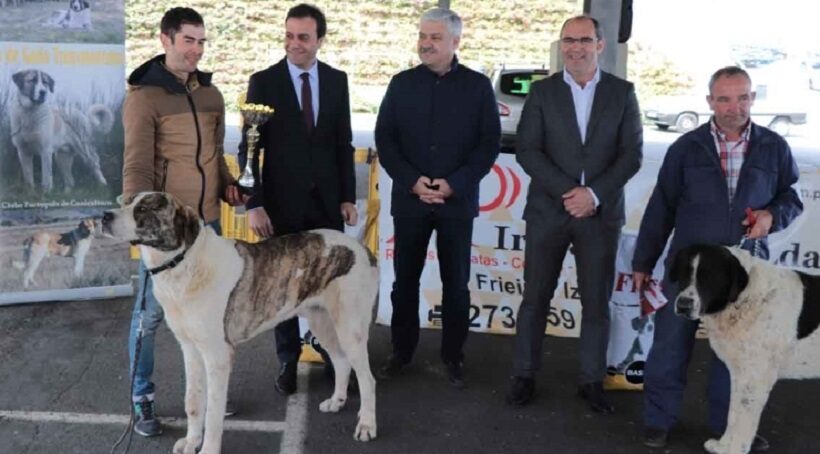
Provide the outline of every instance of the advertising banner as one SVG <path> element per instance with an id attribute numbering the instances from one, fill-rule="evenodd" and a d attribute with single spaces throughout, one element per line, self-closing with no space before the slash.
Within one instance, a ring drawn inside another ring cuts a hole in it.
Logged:
<path id="1" fill-rule="evenodd" d="M 511 154 L 502 154 L 480 185 L 480 214 L 474 225 L 470 280 L 471 306 L 470 312 L 471 330 L 478 332 L 513 334 L 524 285 L 523 277 L 525 237 L 525 224 L 522 218 L 529 178 Z M 640 387 L 643 380 L 643 363 L 651 345 L 653 326 L 652 317 L 641 314 L 641 306 L 631 280 L 631 258 L 640 221 L 656 181 L 659 162 L 647 162 L 626 187 L 626 223 L 619 246 L 613 295 L 610 305 L 612 319 L 608 360 L 611 378 L 606 385 L 618 387 Z M 780 265 L 800 269 L 813 274 L 820 273 L 820 238 L 815 231 L 820 222 L 820 169 L 813 165 L 801 165 L 800 190 L 805 207 L 804 213 L 787 229 L 770 236 L 771 261 Z M 580 333 L 581 308 L 575 273 L 575 260 L 569 248 L 548 315 L 547 334 L 565 337 L 577 337 Z M 394 279 L 393 262 L 393 220 L 390 214 L 390 191 L 393 183 L 383 170 L 379 179 L 381 202 L 379 221 L 380 297 L 377 322 L 390 325 L 392 311 L 390 295 Z M 441 287 L 434 237 L 428 246 L 427 261 L 421 279 L 419 316 L 422 327 L 441 327 Z M 663 277 L 663 257 L 652 274 L 658 282 Z"/>
<path id="2" fill-rule="evenodd" d="M 135 264 L 130 261 L 126 245 L 99 236 L 99 217 L 104 209 L 114 206 L 121 189 L 123 138 L 121 108 L 125 90 L 124 69 L 124 6 L 122 0 L 101 0 L 93 2 L 16 2 L 6 5 L 0 18 L 0 188 L 0 244 L 4 258 L 0 263 L 0 304 L 50 300 L 114 296 L 131 292 L 130 278 Z"/>

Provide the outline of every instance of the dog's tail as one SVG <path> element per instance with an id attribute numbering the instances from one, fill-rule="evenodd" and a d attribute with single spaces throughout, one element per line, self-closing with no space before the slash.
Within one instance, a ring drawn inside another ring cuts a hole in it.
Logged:
<path id="1" fill-rule="evenodd" d="M 110 108 L 102 104 L 93 104 L 88 107 L 86 114 L 87 113 L 91 126 L 94 131 L 102 134 L 106 134 L 111 131 L 114 123 L 114 116 Z"/>
<path id="2" fill-rule="evenodd" d="M 13 260 L 12 264 L 15 269 L 22 270 L 24 269 L 29 260 L 31 252 L 31 245 L 34 240 L 30 237 L 23 241 L 24 250 L 23 251 L 23 256 L 22 260 Z"/>

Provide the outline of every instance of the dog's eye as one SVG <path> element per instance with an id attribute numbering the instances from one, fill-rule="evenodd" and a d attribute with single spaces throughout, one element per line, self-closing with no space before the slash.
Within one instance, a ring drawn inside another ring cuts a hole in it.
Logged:
<path id="1" fill-rule="evenodd" d="M 145 207 L 141 205 L 139 205 L 134 208 L 134 212 L 140 214 L 145 212 Z"/>

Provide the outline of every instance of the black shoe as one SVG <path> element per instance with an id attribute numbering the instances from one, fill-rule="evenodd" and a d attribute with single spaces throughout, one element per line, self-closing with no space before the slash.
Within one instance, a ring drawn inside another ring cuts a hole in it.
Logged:
<path id="1" fill-rule="evenodd" d="M 395 377 L 400 374 L 402 370 L 409 362 L 402 361 L 398 356 L 394 355 L 390 355 L 386 364 L 378 370 L 376 374 L 378 378 L 384 380 L 388 380 Z"/>
<path id="2" fill-rule="evenodd" d="M 286 362 L 281 365 L 280 371 L 275 383 L 275 387 L 276 391 L 285 396 L 295 393 L 297 388 L 297 361 Z"/>
<path id="3" fill-rule="evenodd" d="M 614 407 L 606 398 L 603 389 L 602 382 L 592 382 L 580 385 L 578 389 L 578 396 L 587 401 L 591 409 L 596 412 L 604 414 L 610 414 L 614 413 Z"/>
<path id="4" fill-rule="evenodd" d="M 646 427 L 644 430 L 643 440 L 643 444 L 648 447 L 655 448 L 662 448 L 666 446 L 668 441 L 668 431 L 666 430 L 655 427 Z"/>
<path id="5" fill-rule="evenodd" d="M 154 408 L 154 401 L 142 396 L 141 400 L 134 402 L 136 419 L 134 427 L 134 431 L 138 434 L 145 437 L 152 437 L 162 434 L 162 428 L 158 420 L 155 415 Z"/>
<path id="6" fill-rule="evenodd" d="M 459 361 L 460 362 L 451 362 L 445 363 L 446 365 L 448 380 L 452 386 L 458 389 L 463 389 L 466 385 L 464 381 L 463 374 L 463 363 Z"/>
<path id="7" fill-rule="evenodd" d="M 535 379 L 517 376 L 512 376 L 510 383 L 510 388 L 506 396 L 506 402 L 510 405 L 517 407 L 523 406 L 529 403 L 534 396 L 534 380 Z"/>

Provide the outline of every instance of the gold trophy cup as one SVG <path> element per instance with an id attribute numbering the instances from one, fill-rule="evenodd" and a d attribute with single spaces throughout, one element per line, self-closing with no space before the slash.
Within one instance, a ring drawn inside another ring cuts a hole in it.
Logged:
<path id="1" fill-rule="evenodd" d="M 256 145 L 259 139 L 260 135 L 258 127 L 266 122 L 274 112 L 274 109 L 266 105 L 254 104 L 241 104 L 239 107 L 244 122 L 250 126 L 246 133 L 247 152 L 245 166 L 242 173 L 237 181 L 241 190 L 246 193 L 251 193 L 256 183 L 253 171 L 252 164 L 256 155 Z"/>

